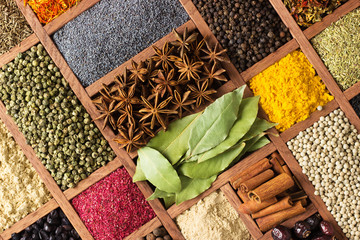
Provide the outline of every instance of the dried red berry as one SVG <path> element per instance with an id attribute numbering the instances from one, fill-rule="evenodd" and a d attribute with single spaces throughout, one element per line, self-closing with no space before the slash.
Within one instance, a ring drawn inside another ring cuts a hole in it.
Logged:
<path id="1" fill-rule="evenodd" d="M 326 221 L 322 221 L 320 224 L 320 228 L 323 234 L 331 236 L 334 235 L 334 231 L 333 227 L 330 223 Z"/>

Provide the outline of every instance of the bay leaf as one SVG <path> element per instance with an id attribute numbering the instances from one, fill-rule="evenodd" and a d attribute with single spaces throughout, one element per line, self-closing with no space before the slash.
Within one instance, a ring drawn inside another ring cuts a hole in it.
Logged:
<path id="1" fill-rule="evenodd" d="M 237 118 L 238 113 L 240 104 L 242 100 L 238 94 L 244 91 L 244 86 L 219 98 L 213 103 L 206 108 L 203 113 L 199 118 L 196 123 L 196 127 L 191 130 L 189 142 L 189 149 L 187 155 L 189 157 L 202 153 L 208 150 L 213 148 L 225 140 L 229 133 L 229 132 Z"/>
<path id="2" fill-rule="evenodd" d="M 166 210 L 167 209 L 175 203 L 175 194 L 172 195 L 168 197 L 165 197 L 163 198 L 165 206 Z"/>
<path id="3" fill-rule="evenodd" d="M 262 134 L 257 135 L 252 138 L 247 140 L 246 142 L 245 140 L 245 146 L 241 153 L 238 155 L 234 161 L 234 162 L 238 162 L 248 151 L 249 153 L 249 149 L 251 149 L 253 145 L 257 143 L 261 138 L 265 136 L 265 133 L 260 133 Z"/>
<path id="4" fill-rule="evenodd" d="M 235 145 L 231 148 L 224 152 L 206 161 L 200 163 L 196 162 L 188 162 L 184 163 L 179 167 L 178 172 L 181 174 L 191 178 L 201 179 L 205 179 L 218 174 L 227 168 L 240 153 L 241 153 L 245 146 L 245 143 L 240 143 Z"/>
<path id="5" fill-rule="evenodd" d="M 133 182 L 142 181 L 148 180 L 146 178 L 146 177 L 143 172 L 140 165 L 140 158 L 137 159 L 137 164 L 135 174 L 133 176 Z"/>
<path id="6" fill-rule="evenodd" d="M 238 114 L 238 118 L 235 122 L 229 133 L 228 137 L 222 142 L 214 148 L 204 153 L 198 157 L 198 163 L 205 161 L 225 151 L 234 145 L 249 131 L 255 120 L 258 112 L 258 108 L 259 96 L 247 98 L 242 100 L 239 110 Z"/>
<path id="7" fill-rule="evenodd" d="M 144 147 L 138 150 L 138 154 L 141 162 L 141 168 L 148 181 L 152 183 L 156 187 L 163 191 L 170 193 L 179 192 L 181 189 L 181 184 L 180 179 L 177 173 L 173 167 L 167 159 L 158 151 L 152 148 L 148 147 Z"/>
<path id="8" fill-rule="evenodd" d="M 269 143 L 270 143 L 270 142 L 266 136 L 264 136 L 262 137 L 248 149 L 248 152 L 252 152 L 257 150 L 263 147 Z"/>
<path id="9" fill-rule="evenodd" d="M 192 199 L 196 197 L 209 188 L 210 188 L 211 184 L 216 180 L 217 176 L 212 176 L 206 179 L 192 179 L 185 176 L 180 175 L 180 177 L 182 185 L 182 190 L 179 192 L 175 194 L 175 200 L 176 204 L 179 204 L 185 201 Z"/>
<path id="10" fill-rule="evenodd" d="M 256 118 L 253 124 L 250 129 L 241 140 L 244 141 L 248 140 L 269 129 L 277 125 L 277 123 L 272 123 L 265 120 L 264 119 Z"/>
<path id="11" fill-rule="evenodd" d="M 155 190 L 153 194 L 145 200 L 153 200 L 159 198 L 165 198 L 175 196 L 175 193 L 168 193 L 157 188 L 155 188 Z"/>
<path id="12" fill-rule="evenodd" d="M 165 133 L 162 129 L 155 137 L 150 140 L 147 146 L 153 148 L 157 150 L 161 153 L 170 161 L 172 165 L 176 164 L 186 152 L 188 149 L 188 143 L 191 129 L 198 118 L 200 117 L 201 113 L 197 113 L 185 117 L 174 122 L 169 125 L 167 130 Z"/>

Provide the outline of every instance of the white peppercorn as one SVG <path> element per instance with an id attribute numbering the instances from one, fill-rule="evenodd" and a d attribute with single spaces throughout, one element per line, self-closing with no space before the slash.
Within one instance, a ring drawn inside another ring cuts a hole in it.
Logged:
<path id="1" fill-rule="evenodd" d="M 327 116 L 323 116 L 309 128 L 299 133 L 294 139 L 290 140 L 287 144 L 302 168 L 302 172 L 307 175 L 309 179 L 315 187 L 314 195 L 319 195 L 323 200 L 328 209 L 332 214 L 349 239 L 359 239 L 360 233 L 360 204 L 359 200 L 360 193 L 359 189 L 360 185 L 360 164 L 359 160 L 360 152 L 360 136 L 355 128 L 349 121 L 341 110 L 335 110 Z"/>

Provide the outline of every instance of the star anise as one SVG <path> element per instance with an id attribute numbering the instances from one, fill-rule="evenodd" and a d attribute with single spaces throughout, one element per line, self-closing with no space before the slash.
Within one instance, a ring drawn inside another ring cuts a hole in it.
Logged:
<path id="1" fill-rule="evenodd" d="M 146 134 L 151 137 L 154 137 L 155 135 L 155 134 L 150 128 L 151 123 L 149 122 L 148 122 L 142 121 L 144 122 L 139 122 L 138 125 L 138 130 L 142 131 Z"/>
<path id="2" fill-rule="evenodd" d="M 204 63 L 199 61 L 195 62 L 193 60 L 189 60 L 188 56 L 185 53 L 182 60 L 183 61 L 175 62 L 176 67 L 180 68 L 179 69 L 180 74 L 179 79 L 187 79 L 188 81 L 192 79 L 190 78 L 196 79 L 194 80 L 200 79 L 199 73 L 201 72 L 201 67 L 202 67 Z"/>
<path id="3" fill-rule="evenodd" d="M 98 92 L 102 95 L 102 99 L 107 102 L 109 103 L 113 101 L 111 93 L 111 89 L 104 84 L 102 84 L 103 88 Z"/>
<path id="4" fill-rule="evenodd" d="M 205 76 L 200 80 L 203 81 L 208 81 L 210 86 L 211 86 L 214 80 L 215 79 L 219 81 L 227 81 L 227 78 L 222 74 L 227 71 L 221 68 L 219 69 L 216 68 L 216 64 L 213 64 L 213 65 L 210 71 L 208 67 L 209 66 L 204 65 L 204 70 L 205 70 L 203 74 Z"/>
<path id="5" fill-rule="evenodd" d="M 189 112 L 192 110 L 187 107 L 189 106 L 195 102 L 197 101 L 195 100 L 188 100 L 191 91 L 188 91 L 183 94 L 183 96 L 182 98 L 180 94 L 176 89 L 174 92 L 174 98 L 172 101 L 172 102 L 174 105 L 175 106 L 173 110 L 177 110 L 179 118 L 182 118 L 183 110 L 185 110 Z"/>
<path id="6" fill-rule="evenodd" d="M 195 41 L 193 44 L 192 51 L 193 52 L 193 56 L 194 60 L 199 61 L 197 60 L 201 61 L 201 49 L 202 49 L 205 42 L 205 38 L 204 38 L 199 42 Z"/>
<path id="7" fill-rule="evenodd" d="M 163 109 L 169 104 L 172 98 L 171 96 L 166 99 L 160 103 L 158 104 L 159 99 L 159 95 L 158 92 L 155 96 L 155 100 L 153 105 L 146 99 L 142 96 L 141 97 L 145 106 L 146 107 L 139 110 L 140 113 L 145 113 L 145 114 L 140 120 L 140 121 L 144 121 L 146 119 L 151 117 L 151 123 L 150 128 L 154 130 L 155 122 L 156 124 L 155 119 L 166 131 L 166 125 L 162 115 L 178 114 L 177 113 L 177 111 L 167 109 Z"/>
<path id="8" fill-rule="evenodd" d="M 125 68 L 124 73 L 121 75 L 116 76 L 115 79 L 114 79 L 118 86 L 115 85 L 115 89 L 117 87 L 124 88 L 129 86 L 135 83 L 133 82 L 135 81 L 130 81 L 129 78 L 128 73 L 127 75 L 128 71 L 127 68 Z"/>
<path id="9" fill-rule="evenodd" d="M 179 61 L 180 59 L 181 58 L 171 55 L 170 55 L 174 49 L 174 47 L 171 47 L 169 50 L 169 45 L 167 41 L 163 46 L 162 50 L 155 46 L 152 46 L 156 54 L 156 55 L 151 58 L 156 62 L 155 67 L 157 67 L 161 65 L 163 69 L 168 69 L 169 66 L 173 68 L 173 66 L 171 62 Z"/>
<path id="10" fill-rule="evenodd" d="M 118 109 L 118 111 L 120 114 L 120 116 L 118 118 L 116 123 L 117 129 L 121 129 L 126 119 L 127 119 L 129 124 L 133 125 L 135 124 L 135 120 L 133 116 L 133 110 L 132 105 L 128 105 L 122 108 L 123 109 Z"/>
<path id="11" fill-rule="evenodd" d="M 159 92 L 162 98 L 164 96 L 167 91 L 170 95 L 174 94 L 172 92 L 172 87 L 176 86 L 178 84 L 176 80 L 174 80 L 174 69 L 172 69 L 167 73 L 162 72 L 164 71 L 158 71 L 157 77 L 153 78 L 152 80 L 156 83 L 156 87 L 154 88 L 155 92 Z"/>
<path id="12" fill-rule="evenodd" d="M 140 61 L 140 63 L 135 63 L 137 62 L 132 61 L 132 69 L 130 69 L 131 74 L 129 78 L 131 79 L 129 80 L 134 80 L 136 84 L 140 79 L 140 81 L 145 82 L 146 80 L 146 76 L 148 73 L 148 71 L 146 67 L 145 66 L 144 62 Z"/>
<path id="13" fill-rule="evenodd" d="M 101 104 L 95 103 L 99 110 L 101 114 L 100 116 L 93 120 L 95 121 L 100 119 L 104 119 L 103 128 L 104 129 L 109 122 L 114 130 L 116 127 L 115 120 L 112 114 L 119 109 L 120 105 L 118 103 L 116 106 L 116 101 L 113 100 L 109 105 L 102 97 L 101 100 Z"/>
<path id="14" fill-rule="evenodd" d="M 209 96 L 216 93 L 217 91 L 213 89 L 208 89 L 209 84 L 208 81 L 204 81 L 201 83 L 198 81 L 196 85 L 197 86 L 190 85 L 188 86 L 192 92 L 192 98 L 195 99 L 196 99 L 196 106 L 198 107 L 203 103 L 206 101 L 213 102 L 213 99 Z"/>
<path id="15" fill-rule="evenodd" d="M 132 125 L 131 124 L 127 130 L 123 129 L 120 131 L 119 132 L 120 138 L 116 138 L 112 140 L 116 142 L 119 144 L 120 144 L 120 148 L 125 148 L 127 152 L 131 152 L 132 149 L 135 148 L 137 149 L 145 145 L 145 143 L 142 139 L 144 132 L 140 131 L 134 131 L 134 126 Z"/>
<path id="16" fill-rule="evenodd" d="M 217 42 L 213 50 L 207 42 L 205 42 L 207 47 L 207 51 L 206 49 L 202 49 L 203 52 L 206 53 L 206 56 L 202 57 L 202 59 L 209 60 L 209 63 L 214 62 L 214 63 L 223 62 L 230 62 L 227 57 L 222 56 L 227 50 L 225 49 L 218 51 L 219 49 L 219 43 Z"/>
<path id="17" fill-rule="evenodd" d="M 112 98 L 120 103 L 122 103 L 126 106 L 134 104 L 140 104 L 141 102 L 141 100 L 136 97 L 135 98 L 136 84 L 133 84 L 133 85 L 129 87 L 127 92 L 126 93 L 125 89 L 118 87 L 118 93 L 115 97 L 115 94 Z"/>
<path id="18" fill-rule="evenodd" d="M 176 39 L 176 41 L 171 42 L 171 44 L 177 47 L 180 53 L 180 57 L 184 57 L 183 56 L 186 51 L 190 51 L 190 47 L 191 43 L 195 41 L 197 39 L 198 33 L 195 32 L 188 36 L 188 30 L 186 27 L 182 36 L 174 29 L 173 30 L 173 34 L 175 35 Z"/>

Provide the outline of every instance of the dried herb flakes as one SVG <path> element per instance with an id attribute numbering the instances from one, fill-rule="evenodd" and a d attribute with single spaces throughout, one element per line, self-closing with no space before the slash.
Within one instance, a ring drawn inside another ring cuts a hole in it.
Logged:
<path id="1" fill-rule="evenodd" d="M 20 11 L 17 6 L 14 0 L 0 0 L 0 55 L 10 50 L 10 49 L 18 44 L 27 37 L 33 33 L 25 18 Z"/>
<path id="2" fill-rule="evenodd" d="M 314 47 L 320 56 L 326 66 L 342 90 L 346 90 L 360 80 L 360 8 L 357 8 L 327 28 L 311 40 Z"/>
<path id="3" fill-rule="evenodd" d="M 284 0 L 284 4 L 286 5 L 289 10 L 291 14 L 299 25 L 303 27 L 308 27 L 317 22 L 321 21 L 323 17 L 327 15 L 332 13 L 334 9 L 335 9 L 348 0 L 319 0 L 321 1 L 315 0 Z"/>

